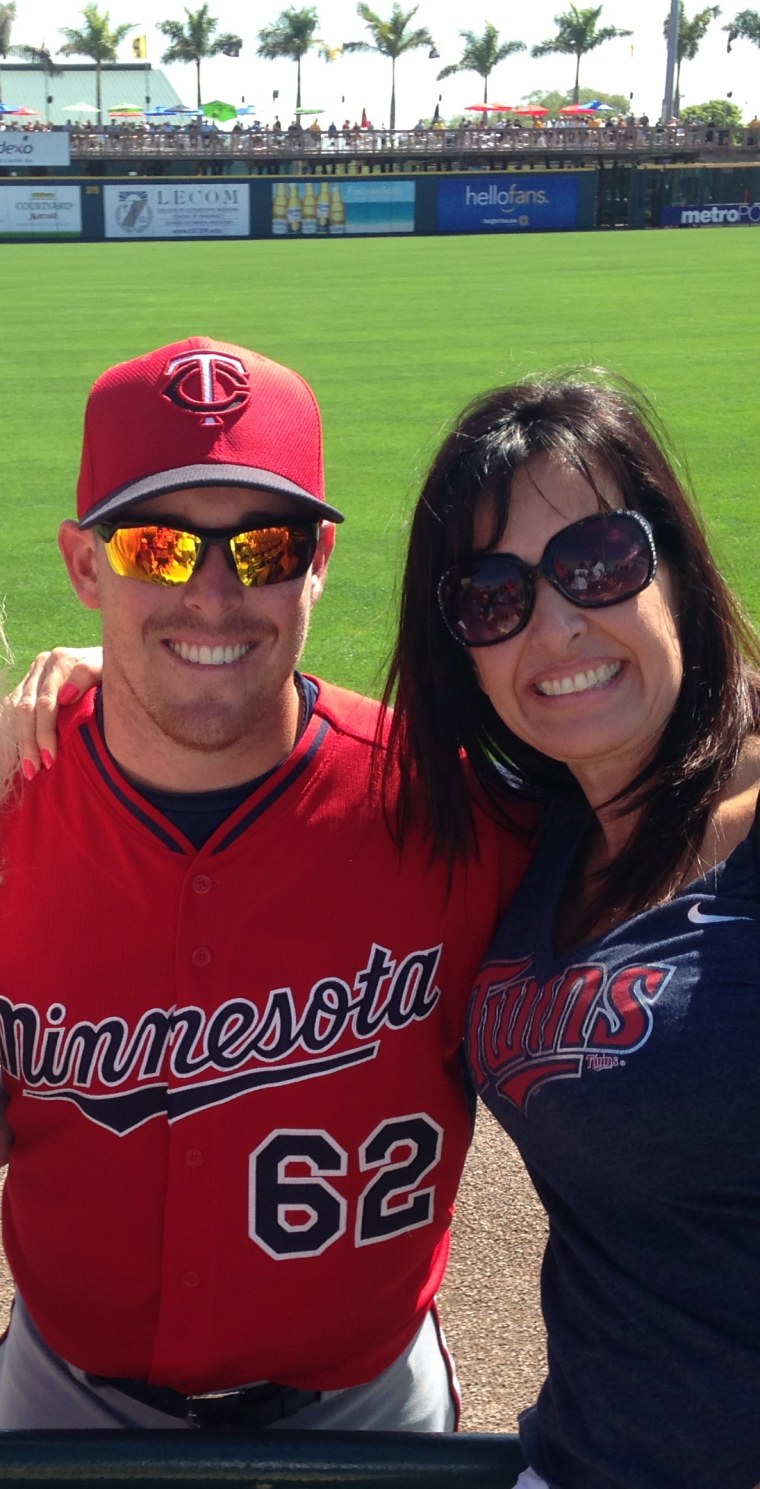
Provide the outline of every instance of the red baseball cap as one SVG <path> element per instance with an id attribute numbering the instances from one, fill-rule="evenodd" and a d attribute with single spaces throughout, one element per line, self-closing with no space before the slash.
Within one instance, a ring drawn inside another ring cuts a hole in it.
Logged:
<path id="1" fill-rule="evenodd" d="M 93 385 L 86 406 L 82 458 L 77 489 L 78 518 L 83 529 L 116 516 L 134 503 L 169 492 L 202 486 L 252 487 L 292 497 L 295 512 L 314 521 L 343 522 L 343 515 L 325 502 L 321 420 L 314 392 L 298 374 L 248 349 L 195 336 L 164 347 L 107 370 Z"/>

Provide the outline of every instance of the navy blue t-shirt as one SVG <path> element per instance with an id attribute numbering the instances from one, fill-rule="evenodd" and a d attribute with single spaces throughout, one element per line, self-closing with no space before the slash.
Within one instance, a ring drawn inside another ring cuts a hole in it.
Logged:
<path id="1" fill-rule="evenodd" d="M 529 1462 L 553 1489 L 752 1489 L 760 1480 L 760 878 L 752 838 L 670 901 L 559 957 L 553 951 L 556 911 L 585 826 L 576 811 L 553 821 L 495 939 L 472 998 L 468 1028 L 468 1057 L 481 1096 L 519 1148 L 551 1224 L 542 1273 L 542 1299 L 548 1334 L 548 1375 L 536 1404 L 521 1418 L 521 1439 Z"/>

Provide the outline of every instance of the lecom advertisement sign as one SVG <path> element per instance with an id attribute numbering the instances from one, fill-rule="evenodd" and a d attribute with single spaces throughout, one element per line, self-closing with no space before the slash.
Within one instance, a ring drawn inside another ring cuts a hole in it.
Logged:
<path id="1" fill-rule="evenodd" d="M 248 183 L 224 181 L 220 178 L 182 184 L 147 184 L 104 187 L 105 236 L 109 239 L 231 238 L 250 236 L 250 199 Z"/>
<path id="2" fill-rule="evenodd" d="M 24 185 L 0 185 L 0 238 L 24 237 L 79 238 L 82 230 L 80 186 L 46 185 L 28 183 Z"/>

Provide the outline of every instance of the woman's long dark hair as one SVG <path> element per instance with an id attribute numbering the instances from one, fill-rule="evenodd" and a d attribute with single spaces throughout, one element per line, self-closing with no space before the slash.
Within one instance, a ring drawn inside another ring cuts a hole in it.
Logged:
<path id="1" fill-rule="evenodd" d="M 402 590 L 399 634 L 383 702 L 394 707 L 385 777 L 388 807 L 399 837 L 414 822 L 428 830 L 433 850 L 451 861 L 474 848 L 472 803 L 464 756 L 494 814 L 508 822 L 513 791 L 549 802 L 583 795 L 568 767 L 525 744 L 502 722 L 477 682 L 470 655 L 448 632 L 438 607 L 437 588 L 442 573 L 473 555 L 473 515 L 485 502 L 494 515 L 493 544 L 507 528 L 512 478 L 533 457 L 541 455 L 579 470 L 596 491 L 602 470 L 612 477 L 624 505 L 645 515 L 653 528 L 658 555 L 674 578 L 684 676 L 677 702 L 652 758 L 614 800 L 619 813 L 640 813 L 625 848 L 601 880 L 594 911 L 636 910 L 675 890 L 685 863 L 699 848 L 714 799 L 732 775 L 744 737 L 760 728 L 760 641 L 731 594 L 712 557 L 699 520 L 665 452 L 665 439 L 644 399 L 629 384 L 586 372 L 498 389 L 481 396 L 466 409 L 434 459 L 414 513 Z"/>

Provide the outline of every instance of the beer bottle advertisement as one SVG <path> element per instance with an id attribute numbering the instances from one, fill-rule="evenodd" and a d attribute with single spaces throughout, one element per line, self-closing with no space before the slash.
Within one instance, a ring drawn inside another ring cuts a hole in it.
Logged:
<path id="1" fill-rule="evenodd" d="M 411 181 L 368 177 L 349 179 L 342 173 L 337 177 L 272 184 L 272 236 L 302 239 L 309 237 L 335 238 L 349 235 L 412 234 L 415 230 L 415 183 Z"/>

